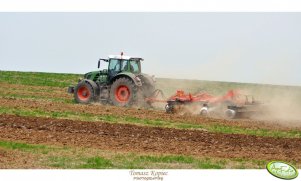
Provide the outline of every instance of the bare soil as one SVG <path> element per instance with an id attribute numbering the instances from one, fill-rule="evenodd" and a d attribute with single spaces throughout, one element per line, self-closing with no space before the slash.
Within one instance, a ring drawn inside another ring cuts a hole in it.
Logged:
<path id="1" fill-rule="evenodd" d="M 237 134 L 230 134 L 210 133 L 205 131 L 189 130 L 183 130 L 167 128 L 148 127 L 123 124 L 113 124 L 98 122 L 90 122 L 42 118 L 33 118 L 8 115 L 0 115 L 0 139 L 5 140 L 17 140 L 36 144 L 40 143 L 45 144 L 74 146 L 79 147 L 88 147 L 116 151 L 151 153 L 178 154 L 227 158 L 241 158 L 265 160 L 279 160 L 301 162 L 301 139 L 297 138 L 283 138 L 261 137 Z"/>
<path id="2" fill-rule="evenodd" d="M 34 100 L 24 99 L 4 98 L 0 98 L 0 106 L 2 107 L 34 109 L 38 109 L 46 111 L 56 111 L 60 112 L 65 111 L 69 111 L 83 113 L 87 113 L 95 115 L 111 115 L 123 117 L 132 117 L 140 119 L 165 120 L 169 121 L 186 123 L 205 124 L 219 124 L 230 126 L 237 126 L 245 128 L 255 129 L 264 128 L 262 129 L 281 130 L 293 130 L 291 129 L 301 130 L 301 126 L 294 124 L 288 125 L 284 125 L 279 123 L 275 120 L 269 122 L 257 120 L 241 119 L 228 120 L 205 117 L 202 117 L 198 115 L 190 115 L 168 114 L 161 110 L 151 110 L 147 109 L 131 108 L 117 107 L 98 104 L 97 105 L 93 104 L 88 105 L 76 104 L 71 104 L 56 102 Z"/>

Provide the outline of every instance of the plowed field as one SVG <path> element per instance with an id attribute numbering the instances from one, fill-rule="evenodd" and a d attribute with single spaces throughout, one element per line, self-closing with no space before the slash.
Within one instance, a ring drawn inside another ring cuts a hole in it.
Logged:
<path id="1" fill-rule="evenodd" d="M 117 168 L 150 168 L 261 168 L 270 160 L 281 160 L 290 162 L 298 166 L 301 161 L 301 130 L 300 125 L 284 124 L 276 120 L 266 121 L 241 119 L 237 120 L 228 120 L 209 118 L 198 116 L 176 115 L 168 114 L 160 110 L 150 110 L 134 108 L 122 108 L 97 104 L 87 105 L 80 105 L 73 103 L 73 97 L 65 92 L 67 88 L 44 85 L 31 85 L 27 82 L 9 83 L 0 80 L 0 168 Z M 109 162 L 101 162 L 103 167 L 89 166 L 85 167 L 84 160 L 88 160 L 86 164 L 90 163 L 89 158 L 106 159 Z M 127 165 L 129 161 L 128 158 L 119 161 L 120 155 L 124 157 L 135 157 L 131 162 L 132 166 Z M 71 166 L 66 162 L 76 162 L 73 164 L 83 164 L 79 167 Z M 81 154 L 84 158 L 79 160 L 73 156 Z M 56 149 L 64 149 L 66 146 L 68 151 L 56 151 Z M 15 73 L 19 76 L 23 73 Z M 77 151 L 82 149 L 86 151 Z"/>
<path id="2" fill-rule="evenodd" d="M 290 160 L 301 161 L 301 139 L 295 138 L 291 139 L 285 138 L 279 138 L 261 137 L 238 134 L 232 134 L 210 133 L 203 131 L 187 130 L 183 130 L 168 128 L 150 127 L 125 124 L 114 124 L 95 122 L 91 122 L 38 118 L 30 118 L 24 117 L 3 115 L 0 119 L 0 138 L 7 140 L 22 140 L 31 143 L 53 144 L 86 147 L 90 147 L 116 151 L 121 150 L 125 151 L 138 152 L 180 154 L 202 156 L 210 156 L 228 158 L 276 159 L 290 161 Z"/>

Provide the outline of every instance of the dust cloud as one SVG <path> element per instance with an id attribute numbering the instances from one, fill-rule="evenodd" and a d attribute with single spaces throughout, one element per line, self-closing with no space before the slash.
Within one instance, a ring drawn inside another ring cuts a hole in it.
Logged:
<path id="1" fill-rule="evenodd" d="M 252 95 L 255 99 L 257 101 L 261 102 L 258 113 L 252 114 L 249 118 L 264 121 L 271 123 L 284 124 L 288 126 L 295 127 L 301 127 L 301 87 L 295 86 L 285 86 L 262 84 L 250 84 L 240 83 L 224 82 L 210 81 L 190 80 L 168 79 L 157 79 L 157 88 L 162 90 L 167 98 L 175 94 L 177 90 L 182 90 L 186 93 L 190 93 L 192 94 L 203 91 L 215 96 L 219 96 L 224 95 L 227 91 L 232 89 L 236 90 L 240 90 L 246 95 Z M 200 107 L 194 105 L 190 106 L 185 106 L 183 112 L 193 114 L 199 114 Z M 164 109 L 164 104 L 159 104 L 160 109 Z"/>
<path id="2" fill-rule="evenodd" d="M 263 87 L 258 90 L 252 90 L 253 94 L 256 95 L 257 99 L 263 103 L 262 109 L 262 114 L 252 116 L 252 118 L 273 122 L 293 126 L 301 126 L 301 87 L 283 86 L 269 86 L 267 87 Z"/>

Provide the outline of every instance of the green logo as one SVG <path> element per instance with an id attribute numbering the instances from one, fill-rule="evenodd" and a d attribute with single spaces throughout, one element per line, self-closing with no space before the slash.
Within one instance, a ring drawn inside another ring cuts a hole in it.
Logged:
<path id="1" fill-rule="evenodd" d="M 270 174 L 272 174 L 274 176 L 279 178 L 288 180 L 296 178 L 298 176 L 298 172 L 296 168 L 293 166 L 287 163 L 279 161 L 273 161 L 269 163 L 268 163 L 266 167 Z"/>

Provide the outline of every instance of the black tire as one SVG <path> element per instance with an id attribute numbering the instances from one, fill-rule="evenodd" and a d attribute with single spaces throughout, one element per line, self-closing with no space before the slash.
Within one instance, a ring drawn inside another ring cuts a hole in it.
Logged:
<path id="1" fill-rule="evenodd" d="M 124 107 L 131 106 L 137 102 L 137 88 L 133 81 L 128 79 L 129 78 L 120 78 L 116 80 L 115 80 L 112 85 L 110 89 L 110 100 L 113 105 L 118 106 L 122 106 Z M 124 96 L 123 97 L 122 92 L 121 87 L 126 87 L 126 91 L 125 89 L 124 91 L 126 95 L 129 94 L 128 96 Z M 121 96 L 116 96 L 119 95 Z M 121 92 L 119 92 L 120 90 Z M 121 99 L 122 98 L 124 99 Z"/>
<path id="2" fill-rule="evenodd" d="M 86 104 L 91 103 L 94 99 L 94 92 L 92 86 L 88 83 L 84 81 L 80 81 L 76 87 L 75 86 L 74 95 L 75 101 L 78 103 Z"/>

